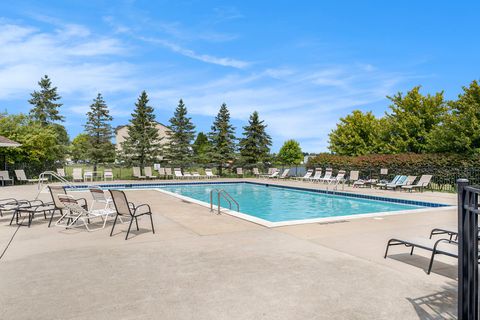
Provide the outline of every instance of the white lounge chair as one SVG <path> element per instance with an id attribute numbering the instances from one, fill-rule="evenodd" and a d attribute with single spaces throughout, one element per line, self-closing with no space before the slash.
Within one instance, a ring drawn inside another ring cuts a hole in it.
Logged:
<path id="1" fill-rule="evenodd" d="M 260 177 L 260 173 L 258 168 L 253 168 L 252 171 L 253 175 L 258 178 Z"/>
<path id="2" fill-rule="evenodd" d="M 193 177 L 192 173 L 188 172 L 184 172 L 183 175 L 184 178 L 187 179 L 193 179 Z"/>
<path id="3" fill-rule="evenodd" d="M 63 177 L 61 178 L 66 178 L 65 169 L 63 168 L 57 168 L 56 171 L 58 176 Z"/>
<path id="4" fill-rule="evenodd" d="M 306 180 L 306 181 L 315 182 L 319 182 L 322 177 L 322 169 L 320 168 L 315 168 L 314 176 L 307 179 Z"/>
<path id="5" fill-rule="evenodd" d="M 88 231 L 92 231 L 104 228 L 106 224 L 107 219 L 109 215 L 115 212 L 112 210 L 90 210 L 88 211 L 77 202 L 73 197 L 69 195 L 64 194 L 58 196 L 59 201 L 63 203 L 64 207 L 64 213 L 55 225 L 58 226 L 63 226 L 67 228 L 72 228 L 81 226 L 85 226 Z M 104 221 L 102 227 L 91 229 L 89 226 L 91 220 L 96 218 L 100 218 Z M 82 222 L 82 224 L 78 226 L 77 222 Z M 62 225 L 62 221 L 64 224 Z"/>
<path id="6" fill-rule="evenodd" d="M 398 188 L 411 185 L 415 181 L 416 177 L 417 176 L 408 176 L 407 178 L 402 181 L 398 180 L 400 181 L 396 184 L 391 185 L 389 184 L 386 185 L 386 189 L 391 189 L 395 190 Z"/>
<path id="7" fill-rule="evenodd" d="M 140 167 L 133 167 L 132 169 L 133 173 L 133 177 L 137 178 L 138 179 L 146 179 L 146 176 L 141 175 L 141 171 Z"/>
<path id="8" fill-rule="evenodd" d="M 79 181 L 83 181 L 83 169 L 81 168 L 73 168 L 72 175 L 72 179 L 74 182 Z"/>
<path id="9" fill-rule="evenodd" d="M 40 179 L 29 179 L 27 178 L 25 173 L 23 169 L 18 169 L 20 170 L 14 170 L 15 174 L 16 177 L 18 181 L 29 183 L 36 183 L 40 181 Z M 41 180 L 44 182 L 49 180 L 46 178 L 42 178 Z"/>
<path id="10" fill-rule="evenodd" d="M 289 178 L 288 175 L 290 171 L 290 169 L 288 168 L 286 169 L 284 169 L 283 173 L 279 176 L 276 177 L 279 179 L 287 179 Z"/>
<path id="11" fill-rule="evenodd" d="M 396 184 L 402 176 L 406 178 L 406 176 L 397 175 L 389 182 L 380 182 L 375 185 L 375 186 L 380 188 L 384 188 L 388 185 Z"/>
<path id="12" fill-rule="evenodd" d="M 332 177 L 332 175 L 333 169 L 331 168 L 326 168 L 325 173 L 325 175 L 321 178 L 319 180 L 320 182 L 324 182 L 324 183 L 329 181 Z"/>
<path id="13" fill-rule="evenodd" d="M 193 172 L 192 173 L 192 178 L 195 179 L 200 179 L 203 177 L 198 173 L 200 172 L 195 171 Z"/>
<path id="14" fill-rule="evenodd" d="M 296 177 L 293 179 L 303 181 L 310 178 L 311 177 L 313 173 L 313 169 L 308 169 L 305 174 L 304 176 L 300 177 Z"/>
<path id="15" fill-rule="evenodd" d="M 210 179 L 215 178 L 219 177 L 218 176 L 218 175 L 213 174 L 212 169 L 206 168 L 205 171 L 206 177 Z"/>
<path id="16" fill-rule="evenodd" d="M 165 176 L 168 180 L 168 178 L 173 178 L 172 169 L 170 168 L 164 168 L 165 172 Z"/>
<path id="17" fill-rule="evenodd" d="M 184 175 L 182 173 L 180 168 L 174 168 L 174 178 L 177 179 L 184 179 Z"/>
<path id="18" fill-rule="evenodd" d="M 351 184 L 353 184 L 359 180 L 359 171 L 355 170 L 351 170 L 348 179 L 349 186 Z"/>
<path id="19" fill-rule="evenodd" d="M 103 175 L 104 181 L 106 181 L 110 179 L 112 182 L 114 179 L 113 173 L 112 169 L 105 169 Z"/>
<path id="20" fill-rule="evenodd" d="M 238 176 L 244 177 L 242 176 L 244 176 L 243 169 L 244 168 L 238 167 L 240 168 L 236 168 L 237 177 Z"/>
<path id="21" fill-rule="evenodd" d="M 273 178 L 277 178 L 279 174 L 279 171 L 274 171 L 272 174 L 267 177 L 267 178 L 271 179 Z"/>
<path id="22" fill-rule="evenodd" d="M 345 177 L 346 171 L 344 170 L 338 170 L 340 171 L 336 174 L 338 175 L 327 180 L 323 180 L 327 183 L 330 184 L 338 185 L 340 183 L 345 181 Z"/>
<path id="23" fill-rule="evenodd" d="M 94 178 L 94 172 L 91 170 L 86 170 L 84 173 L 83 177 L 83 181 L 85 182 L 89 180 L 92 182 L 93 182 Z"/>
<path id="24" fill-rule="evenodd" d="M 154 179 L 158 178 L 158 176 L 153 174 L 152 172 L 152 168 L 150 167 L 145 167 L 144 170 L 146 178 L 150 179 Z"/>
<path id="25" fill-rule="evenodd" d="M 403 190 L 409 190 L 410 192 L 415 189 L 421 189 L 419 190 L 423 192 L 424 188 L 428 187 L 428 186 L 430 183 L 433 176 L 431 175 L 422 175 L 417 183 L 415 184 L 403 186 L 402 187 Z"/>

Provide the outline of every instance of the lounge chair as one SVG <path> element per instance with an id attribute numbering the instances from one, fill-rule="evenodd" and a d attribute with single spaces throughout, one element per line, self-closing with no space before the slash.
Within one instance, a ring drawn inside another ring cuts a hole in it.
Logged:
<path id="1" fill-rule="evenodd" d="M 277 178 L 279 174 L 279 171 L 275 171 L 270 175 L 266 177 L 270 179 L 274 178 Z"/>
<path id="2" fill-rule="evenodd" d="M 331 179 L 324 181 L 328 183 L 328 184 L 332 184 L 337 185 L 340 183 L 345 181 L 345 176 L 346 172 L 345 170 L 341 170 L 339 171 L 338 172 L 336 177 L 329 178 Z"/>
<path id="3" fill-rule="evenodd" d="M 72 174 L 72 178 L 73 182 L 78 181 L 83 181 L 83 169 L 81 168 L 73 168 Z"/>
<path id="4" fill-rule="evenodd" d="M 212 169 L 210 169 L 206 168 L 205 171 L 206 177 L 210 179 L 212 178 L 216 178 L 219 176 L 214 174 L 213 175 Z"/>
<path id="5" fill-rule="evenodd" d="M 325 174 L 321 179 L 320 177 L 319 182 L 328 182 L 332 177 L 332 170 L 333 172 L 332 168 L 326 168 Z"/>
<path id="6" fill-rule="evenodd" d="M 145 167 L 144 170 L 146 178 L 151 179 L 156 179 L 159 177 L 156 175 L 152 174 L 152 168 L 150 167 Z"/>
<path id="7" fill-rule="evenodd" d="M 244 177 L 242 176 L 244 176 L 243 169 L 244 168 L 238 167 L 240 168 L 236 168 L 237 177 L 238 176 Z"/>
<path id="8" fill-rule="evenodd" d="M 51 216 L 49 222 L 48 227 L 50 227 L 54 216 L 55 212 L 59 212 L 61 216 L 56 222 L 55 225 L 60 225 L 64 217 L 64 215 L 68 213 L 67 211 L 64 211 L 65 207 L 64 203 L 63 203 L 59 200 L 59 196 L 62 195 L 67 195 L 65 187 L 61 186 L 48 186 L 52 199 L 54 208 L 51 212 Z M 79 199 L 75 199 L 83 208 L 87 210 L 88 208 L 86 199 L 82 198 L 77 198 Z"/>
<path id="9" fill-rule="evenodd" d="M 277 172 L 279 170 L 276 168 L 268 168 L 267 173 L 265 174 L 261 174 L 260 177 L 263 178 L 268 178 Z"/>
<path id="10" fill-rule="evenodd" d="M 252 170 L 252 174 L 257 178 L 261 177 L 260 176 L 260 173 L 258 168 L 253 168 Z"/>
<path id="11" fill-rule="evenodd" d="M 168 178 L 173 178 L 172 169 L 170 168 L 164 168 L 165 172 L 165 176 L 168 180 Z"/>
<path id="12" fill-rule="evenodd" d="M 187 179 L 192 179 L 193 177 L 192 173 L 188 172 L 184 172 L 183 175 L 184 178 Z"/>
<path id="13" fill-rule="evenodd" d="M 36 183 L 40 181 L 40 179 L 30 179 L 27 178 L 24 170 L 22 169 L 18 170 L 14 170 L 15 174 L 16 177 L 18 181 L 29 183 Z M 42 178 L 41 180 L 44 182 L 49 180 L 46 178 Z"/>
<path id="14" fill-rule="evenodd" d="M 403 186 L 402 187 L 403 190 L 409 190 L 410 192 L 415 189 L 421 189 L 419 190 L 423 192 L 424 188 L 428 187 L 433 176 L 431 175 L 422 175 L 419 180 L 416 184 L 414 184 Z"/>
<path id="15" fill-rule="evenodd" d="M 316 182 L 320 182 L 320 180 L 322 177 L 322 169 L 320 168 L 315 168 L 314 176 L 307 179 L 304 181 Z"/>
<path id="16" fill-rule="evenodd" d="M 65 194 L 61 194 L 57 196 L 59 200 L 64 206 L 64 211 L 66 212 L 59 221 L 65 221 L 65 228 L 71 228 L 78 227 L 83 225 L 89 231 L 94 231 L 100 229 L 105 228 L 107 220 L 109 215 L 114 214 L 114 210 L 107 210 L 103 209 L 95 210 L 88 210 L 79 204 L 77 200 L 70 195 Z M 101 218 L 103 222 L 102 227 L 91 229 L 89 225 L 92 219 Z M 83 223 L 80 225 L 76 224 L 79 222 Z M 55 225 L 60 225 L 59 223 Z"/>
<path id="17" fill-rule="evenodd" d="M 4 199 L 0 199 L 0 217 L 3 217 L 3 213 L 13 212 L 24 200 L 18 200 L 14 198 L 6 198 Z"/>
<path id="18" fill-rule="evenodd" d="M 63 177 L 61 178 L 66 178 L 65 169 L 63 168 L 57 168 L 56 171 L 58 176 Z"/>
<path id="19" fill-rule="evenodd" d="M 133 177 L 135 177 L 137 179 L 146 179 L 146 176 L 141 175 L 141 171 L 140 167 L 134 167 L 132 168 L 133 172 Z"/>
<path id="20" fill-rule="evenodd" d="M 89 180 L 92 182 L 93 182 L 94 178 L 94 173 L 91 169 L 85 171 L 83 177 L 83 181 L 85 182 Z"/>
<path id="21" fill-rule="evenodd" d="M 435 228 L 431 230 L 430 234 L 429 239 L 432 239 L 433 236 L 438 235 L 444 235 L 446 234 L 449 238 L 450 242 L 451 240 L 455 240 L 456 241 L 458 237 L 458 230 L 455 228 L 449 228 L 443 227 L 445 228 Z"/>
<path id="22" fill-rule="evenodd" d="M 104 192 L 101 188 L 97 187 L 90 187 L 89 190 L 92 196 L 93 200 L 90 206 L 90 210 L 94 209 L 97 203 L 102 205 L 104 210 L 111 208 L 111 203 L 112 205 L 113 201 L 110 197 L 106 197 Z"/>
<path id="23" fill-rule="evenodd" d="M 2 186 L 6 186 L 4 185 L 8 182 L 12 185 L 14 185 L 14 181 L 13 178 L 10 178 L 8 171 L 0 171 L 0 181 L 2 184 Z"/>
<path id="24" fill-rule="evenodd" d="M 389 248 L 390 246 L 403 245 L 411 249 L 409 254 L 412 255 L 415 248 L 420 248 L 432 252 L 429 265 L 428 267 L 427 274 L 430 274 L 433 264 L 435 256 L 439 254 L 449 256 L 454 258 L 458 258 L 458 243 L 454 241 L 447 239 L 439 239 L 437 240 L 422 238 L 419 237 L 408 240 L 393 238 L 388 241 L 384 257 L 385 258 L 387 257 Z"/>
<path id="25" fill-rule="evenodd" d="M 305 174 L 304 176 L 300 177 L 296 177 L 294 178 L 295 180 L 304 181 L 307 179 L 308 179 L 312 176 L 313 172 L 313 169 L 308 169 Z"/>
<path id="26" fill-rule="evenodd" d="M 103 177 L 105 182 L 106 181 L 109 179 L 112 181 L 114 180 L 113 172 L 112 169 L 105 169 L 104 172 Z"/>
<path id="27" fill-rule="evenodd" d="M 51 213 L 51 211 L 55 209 L 52 203 L 46 203 L 41 200 L 33 200 L 29 201 L 27 200 L 23 200 L 18 203 L 17 207 L 13 210 L 13 214 L 10 223 L 11 226 L 15 219 L 17 225 L 23 225 L 23 220 L 19 221 L 23 214 L 27 214 L 28 216 L 27 226 L 30 227 L 33 220 L 35 216 L 35 214 L 39 213 L 43 214 L 45 220 L 47 217 L 47 213 Z"/>
<path id="28" fill-rule="evenodd" d="M 177 179 L 183 179 L 184 177 L 184 175 L 182 173 L 180 168 L 174 168 L 174 178 Z"/>
<path id="29" fill-rule="evenodd" d="M 407 177 L 405 176 L 397 175 L 389 182 L 381 182 L 376 184 L 375 186 L 379 188 L 383 188 L 390 184 L 391 185 L 396 184 L 401 177 Z"/>
<path id="30" fill-rule="evenodd" d="M 350 172 L 347 182 L 348 180 L 349 185 L 352 184 L 353 184 L 358 181 L 359 181 L 359 171 L 355 170 L 351 171 Z"/>
<path id="31" fill-rule="evenodd" d="M 203 177 L 198 173 L 200 172 L 195 171 L 193 172 L 192 173 L 192 178 L 195 179 L 200 179 Z"/>
<path id="32" fill-rule="evenodd" d="M 395 184 L 388 184 L 384 187 L 387 189 L 391 189 L 395 190 L 403 186 L 407 186 L 412 184 L 415 181 L 416 177 L 417 176 L 408 176 L 404 179 L 399 179 L 399 181 Z"/>
<path id="33" fill-rule="evenodd" d="M 116 211 L 116 215 L 111 231 L 110 236 L 112 236 L 116 223 L 118 218 L 125 217 L 130 218 L 130 222 L 125 239 L 127 240 L 133 221 L 135 220 L 137 231 L 139 230 L 138 223 L 138 217 L 145 215 L 148 215 L 150 218 L 152 233 L 155 233 L 151 209 L 148 204 L 143 204 L 136 206 L 132 203 L 128 201 L 124 192 L 120 190 L 109 190 L 113 200 Z"/>
<path id="34" fill-rule="evenodd" d="M 166 175 L 165 168 L 161 167 L 159 169 L 158 167 L 158 171 L 157 169 L 159 176 L 159 178 L 163 178 L 164 176 L 166 179 Z"/>
<path id="35" fill-rule="evenodd" d="M 289 178 L 288 174 L 289 176 L 290 169 L 288 168 L 286 169 L 284 169 L 283 173 L 279 176 L 276 177 L 279 179 L 287 179 Z"/>

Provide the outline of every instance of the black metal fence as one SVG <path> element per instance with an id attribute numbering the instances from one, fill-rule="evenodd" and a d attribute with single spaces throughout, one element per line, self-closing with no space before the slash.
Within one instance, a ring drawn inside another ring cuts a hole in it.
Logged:
<path id="1" fill-rule="evenodd" d="M 479 320 L 478 291 L 478 227 L 479 199 L 480 189 L 477 187 L 468 186 L 469 181 L 465 179 L 459 179 L 458 182 L 458 279 L 458 320 Z"/>

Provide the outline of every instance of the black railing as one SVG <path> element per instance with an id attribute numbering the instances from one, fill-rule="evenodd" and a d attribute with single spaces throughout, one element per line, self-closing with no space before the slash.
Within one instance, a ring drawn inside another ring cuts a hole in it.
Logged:
<path id="1" fill-rule="evenodd" d="M 475 187 L 468 186 L 469 182 L 467 179 L 459 179 L 457 184 L 458 188 L 458 241 L 459 245 L 458 252 L 458 320 L 479 320 L 478 295 L 478 229 L 479 199 L 480 189 Z"/>

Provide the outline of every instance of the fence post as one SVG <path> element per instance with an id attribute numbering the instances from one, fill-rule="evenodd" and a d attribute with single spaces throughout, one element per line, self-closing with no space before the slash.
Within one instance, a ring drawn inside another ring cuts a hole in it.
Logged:
<path id="1" fill-rule="evenodd" d="M 469 182 L 467 179 L 457 179 L 458 201 L 458 293 L 458 320 L 478 320 L 478 219 L 476 211 L 478 208 L 478 193 L 469 190 L 465 190 Z"/>

